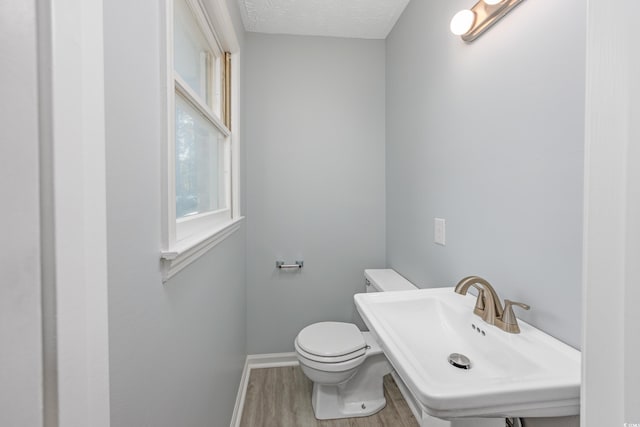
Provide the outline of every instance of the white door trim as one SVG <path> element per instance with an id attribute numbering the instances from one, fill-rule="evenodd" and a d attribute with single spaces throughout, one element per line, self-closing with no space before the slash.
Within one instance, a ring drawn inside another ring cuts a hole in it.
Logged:
<path id="1" fill-rule="evenodd" d="M 640 399 L 640 390 L 637 386 L 639 370 L 626 360 L 638 352 L 640 338 L 637 333 L 639 296 L 637 282 L 639 274 L 640 242 L 639 223 L 640 196 L 637 167 L 640 162 L 638 112 L 637 106 L 640 89 L 637 83 L 640 55 L 637 48 L 638 37 L 633 20 L 640 9 L 635 0 L 588 0 L 587 52 L 584 251 L 583 292 L 583 377 L 581 411 L 581 425 L 591 427 L 625 425 L 624 423 L 640 423 L 637 403 Z"/>
<path id="2" fill-rule="evenodd" d="M 49 192 L 52 205 L 48 215 L 53 214 L 51 253 L 45 255 L 54 262 L 50 272 L 55 290 L 55 317 L 45 319 L 45 331 L 51 331 L 56 337 L 45 337 L 45 345 L 54 346 L 54 371 L 57 377 L 56 409 L 46 421 L 45 426 L 79 426 L 108 427 L 110 423 L 109 384 L 106 207 L 104 89 L 103 48 L 103 0 L 53 0 L 40 5 L 40 30 L 47 35 L 41 38 L 39 53 L 42 91 L 47 94 L 40 99 L 49 104 L 41 109 L 41 114 L 49 117 L 41 119 L 43 138 L 51 142 L 51 150 L 42 167 L 53 177 Z M 46 321 L 55 322 L 54 327 L 47 327 Z M 50 35 L 48 46 L 41 42 Z"/>

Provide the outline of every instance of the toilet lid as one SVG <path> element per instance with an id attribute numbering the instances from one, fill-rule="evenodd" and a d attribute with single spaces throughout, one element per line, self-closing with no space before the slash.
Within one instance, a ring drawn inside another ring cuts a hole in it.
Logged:
<path id="1" fill-rule="evenodd" d="M 298 334 L 297 341 L 298 346 L 303 350 L 308 353 L 322 357 L 336 357 L 341 356 L 361 350 L 366 347 L 366 343 L 362 333 L 354 324 L 338 322 L 321 322 L 310 325 L 305 328 Z"/>

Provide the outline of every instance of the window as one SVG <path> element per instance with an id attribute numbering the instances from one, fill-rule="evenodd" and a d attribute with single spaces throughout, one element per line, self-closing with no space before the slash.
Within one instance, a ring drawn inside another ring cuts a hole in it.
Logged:
<path id="1" fill-rule="evenodd" d="M 224 0 L 211 1 L 216 17 L 210 20 L 199 0 L 167 0 L 167 120 L 165 192 L 166 202 L 163 260 L 165 280 L 172 276 L 239 227 L 237 178 L 237 163 L 232 162 L 237 149 L 237 131 L 232 126 L 232 114 L 238 110 L 232 100 L 238 74 L 235 69 L 238 47 Z"/>

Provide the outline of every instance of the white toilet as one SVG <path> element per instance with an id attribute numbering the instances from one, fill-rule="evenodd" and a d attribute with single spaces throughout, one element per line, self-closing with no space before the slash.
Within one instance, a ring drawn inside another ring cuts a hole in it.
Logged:
<path id="1" fill-rule="evenodd" d="M 316 419 L 332 419 L 367 416 L 376 413 L 387 405 L 383 392 L 383 376 L 393 371 L 380 347 L 370 332 L 361 332 L 355 324 L 338 322 L 320 322 L 305 327 L 297 336 L 294 344 L 297 358 L 304 373 L 313 382 L 312 405 Z M 392 269 L 365 270 L 366 292 L 376 292 L 418 289 Z"/>

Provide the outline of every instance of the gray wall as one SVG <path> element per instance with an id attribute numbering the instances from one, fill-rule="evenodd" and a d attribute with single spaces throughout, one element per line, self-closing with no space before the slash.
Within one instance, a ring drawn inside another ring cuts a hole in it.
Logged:
<path id="1" fill-rule="evenodd" d="M 39 149 L 38 87 L 36 3 L 18 0 L 0 2 L 0 118 L 0 193 L 3 199 L 1 216 L 3 243 L 0 250 L 0 270 L 3 275 L 0 288 L 0 426 L 42 426 L 42 349 L 40 259 Z"/>
<path id="2" fill-rule="evenodd" d="M 352 294 L 364 291 L 363 272 L 365 268 L 384 267 L 384 107 L 384 41 L 268 35 L 246 33 L 244 92 L 244 138 L 247 148 L 247 333 L 249 354 L 293 351 L 293 341 L 299 330 L 308 324 L 322 320 L 351 321 L 355 317 Z M 275 260 L 280 257 L 288 263 L 303 257 L 306 266 L 299 273 L 283 273 L 275 270 Z"/>
<path id="3" fill-rule="evenodd" d="M 161 248 L 161 151 L 161 138 L 166 125 L 162 119 L 162 96 L 164 83 L 159 72 L 164 65 L 160 56 L 163 33 L 161 28 L 162 2 L 113 0 L 104 3 L 108 229 L 111 404 L 111 419 L 113 427 L 172 426 L 229 426 L 246 351 L 245 321 L 245 228 L 241 229 L 164 285 L 161 281 L 159 252 Z"/>
<path id="4" fill-rule="evenodd" d="M 462 277 L 473 274 L 483 276 L 495 285 L 501 297 L 530 303 L 532 310 L 518 315 L 544 330 L 578 348 L 580 341 L 581 269 L 585 61 L 585 2 L 580 0 L 541 0 L 524 2 L 473 44 L 467 45 L 448 31 L 448 22 L 457 11 L 470 6 L 467 0 L 440 2 L 412 1 L 387 40 L 387 264 L 421 287 L 452 286 Z M 447 246 L 433 244 L 433 217 L 447 219 Z"/>

